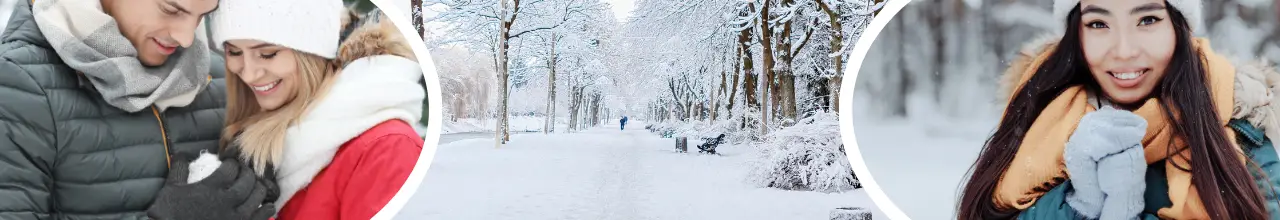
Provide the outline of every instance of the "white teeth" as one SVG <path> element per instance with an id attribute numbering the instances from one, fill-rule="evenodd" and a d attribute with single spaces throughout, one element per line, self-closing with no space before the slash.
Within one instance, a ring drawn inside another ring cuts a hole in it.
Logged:
<path id="1" fill-rule="evenodd" d="M 1113 73 L 1112 75 L 1116 78 L 1123 80 L 1129 80 L 1138 78 L 1141 74 L 1141 72 L 1128 72 L 1126 73 Z"/>
<path id="2" fill-rule="evenodd" d="M 253 90 L 258 91 L 265 91 L 269 90 L 273 88 L 277 85 L 277 82 L 273 82 L 273 83 L 266 85 L 253 87 Z"/>

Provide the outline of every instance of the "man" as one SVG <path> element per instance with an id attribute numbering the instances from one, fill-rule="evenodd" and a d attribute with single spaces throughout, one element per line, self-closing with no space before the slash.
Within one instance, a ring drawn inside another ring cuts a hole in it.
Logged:
<path id="1" fill-rule="evenodd" d="M 224 216 L 233 216 L 232 206 L 257 206 L 243 193 L 199 193 L 188 189 L 232 189 L 232 181 L 204 182 L 169 188 L 161 195 L 171 163 L 203 151 L 216 152 L 223 123 L 225 98 L 222 60 L 211 53 L 205 39 L 203 17 L 217 8 L 216 0 L 21 0 L 15 6 L 4 33 L 0 35 L 0 104 L 0 219 L 146 219 L 148 209 L 157 198 L 170 198 L 171 205 L 201 206 Z M 235 179 L 239 183 L 245 183 L 244 178 L 226 177 L 239 173 L 235 163 L 224 163 L 213 179 Z M 261 184 L 236 184 L 233 190 L 260 192 Z M 205 196 L 201 199 L 177 200 L 179 194 Z M 242 201 L 235 204 L 215 204 L 210 201 Z M 163 217 L 173 216 L 162 210 L 151 210 Z"/>

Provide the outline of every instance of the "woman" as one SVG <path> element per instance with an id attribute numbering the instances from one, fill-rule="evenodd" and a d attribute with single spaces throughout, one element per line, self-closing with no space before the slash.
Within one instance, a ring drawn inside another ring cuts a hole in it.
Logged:
<path id="1" fill-rule="evenodd" d="M 370 219 L 398 192 L 412 170 L 421 152 L 423 140 L 409 123 L 419 121 L 425 91 L 418 81 L 423 76 L 420 67 L 406 41 L 390 22 L 378 22 L 385 17 L 371 16 L 360 18 L 344 8 L 340 0 L 221 0 L 219 9 L 211 15 L 213 42 L 225 52 L 228 85 L 226 125 L 221 143 L 250 163 L 259 174 L 276 180 L 280 190 L 277 219 Z"/>
<path id="2" fill-rule="evenodd" d="M 1213 51 L 1208 40 L 1192 37 L 1202 27 L 1199 1 L 1191 0 L 1055 0 L 1055 17 L 1066 23 L 1059 36 L 1032 44 L 1004 75 L 1008 104 L 999 127 L 986 143 L 972 169 L 959 199 L 957 219 L 1090 219 L 1102 217 L 1181 219 L 1280 219 L 1274 188 L 1280 183 L 1280 169 L 1271 169 L 1278 157 L 1270 142 L 1280 130 L 1271 91 L 1280 75 L 1256 62 L 1238 66 Z M 1092 150 L 1109 151 L 1095 154 L 1083 153 Z"/>

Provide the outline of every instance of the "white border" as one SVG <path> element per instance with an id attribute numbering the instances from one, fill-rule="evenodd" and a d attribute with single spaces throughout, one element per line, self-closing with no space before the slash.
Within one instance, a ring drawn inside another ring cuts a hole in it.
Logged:
<path id="1" fill-rule="evenodd" d="M 891 219 L 911 219 L 895 205 L 874 180 L 860 152 L 858 144 L 854 135 L 852 113 L 853 93 L 859 71 L 874 41 L 891 19 L 908 4 L 911 0 L 888 0 L 878 15 L 873 18 L 869 26 L 864 31 L 862 36 L 857 40 L 851 53 L 852 57 L 847 65 L 841 91 L 839 95 L 840 109 L 839 119 L 843 141 L 846 145 L 852 147 L 845 151 L 854 170 L 860 182 L 877 207 Z"/>
<path id="2" fill-rule="evenodd" d="M 428 120 L 426 136 L 421 153 L 415 165 L 408 178 L 396 195 L 371 219 L 390 219 L 400 212 L 419 187 L 433 160 L 437 147 L 440 134 L 441 118 L 440 108 L 441 104 L 439 81 L 437 70 L 426 46 L 423 39 L 416 35 L 417 31 L 409 20 L 408 5 L 396 6 L 396 0 L 372 0 L 375 6 L 388 15 L 392 22 L 405 37 L 418 60 L 423 72 L 426 85 L 426 95 L 428 102 Z"/>

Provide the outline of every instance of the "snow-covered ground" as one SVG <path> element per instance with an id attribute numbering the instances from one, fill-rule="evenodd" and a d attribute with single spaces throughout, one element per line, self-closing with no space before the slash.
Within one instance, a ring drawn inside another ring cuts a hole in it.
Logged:
<path id="1" fill-rule="evenodd" d="M 974 162 L 985 140 L 998 122 L 998 115 L 975 117 L 963 120 L 939 116 L 935 113 L 915 112 L 921 115 L 904 118 L 890 118 L 871 116 L 862 113 L 869 112 L 858 106 L 868 106 L 864 99 L 855 102 L 853 123 L 859 151 L 875 181 L 894 204 L 912 219 L 954 219 L 954 211 L 966 172 Z"/>
<path id="2" fill-rule="evenodd" d="M 492 132 L 496 124 L 496 119 L 486 119 L 482 120 L 473 118 L 463 118 L 456 121 L 445 120 L 441 132 L 443 134 L 478 132 Z M 546 122 L 544 117 L 523 116 L 509 117 L 509 129 L 513 132 L 539 132 L 543 130 Z M 557 119 L 556 130 L 561 131 L 567 130 L 566 120 L 563 118 Z"/>
<path id="3" fill-rule="evenodd" d="M 755 151 L 746 147 L 725 145 L 717 150 L 724 155 L 718 156 L 674 152 L 674 139 L 665 139 L 644 130 L 642 124 L 636 123 L 623 132 L 614 124 L 575 133 L 513 135 L 511 143 L 495 149 L 492 140 L 487 138 L 460 140 L 440 145 L 432 165 L 418 191 L 396 219 L 480 219 L 493 220 L 514 219 L 529 220 L 552 219 L 643 219 L 647 220 L 680 219 L 828 219 L 831 209 L 852 206 L 871 208 L 875 219 L 886 219 L 862 190 L 833 194 L 754 187 L 746 179 L 749 160 L 754 158 Z M 690 148 L 694 148 L 698 141 L 690 140 Z"/>

